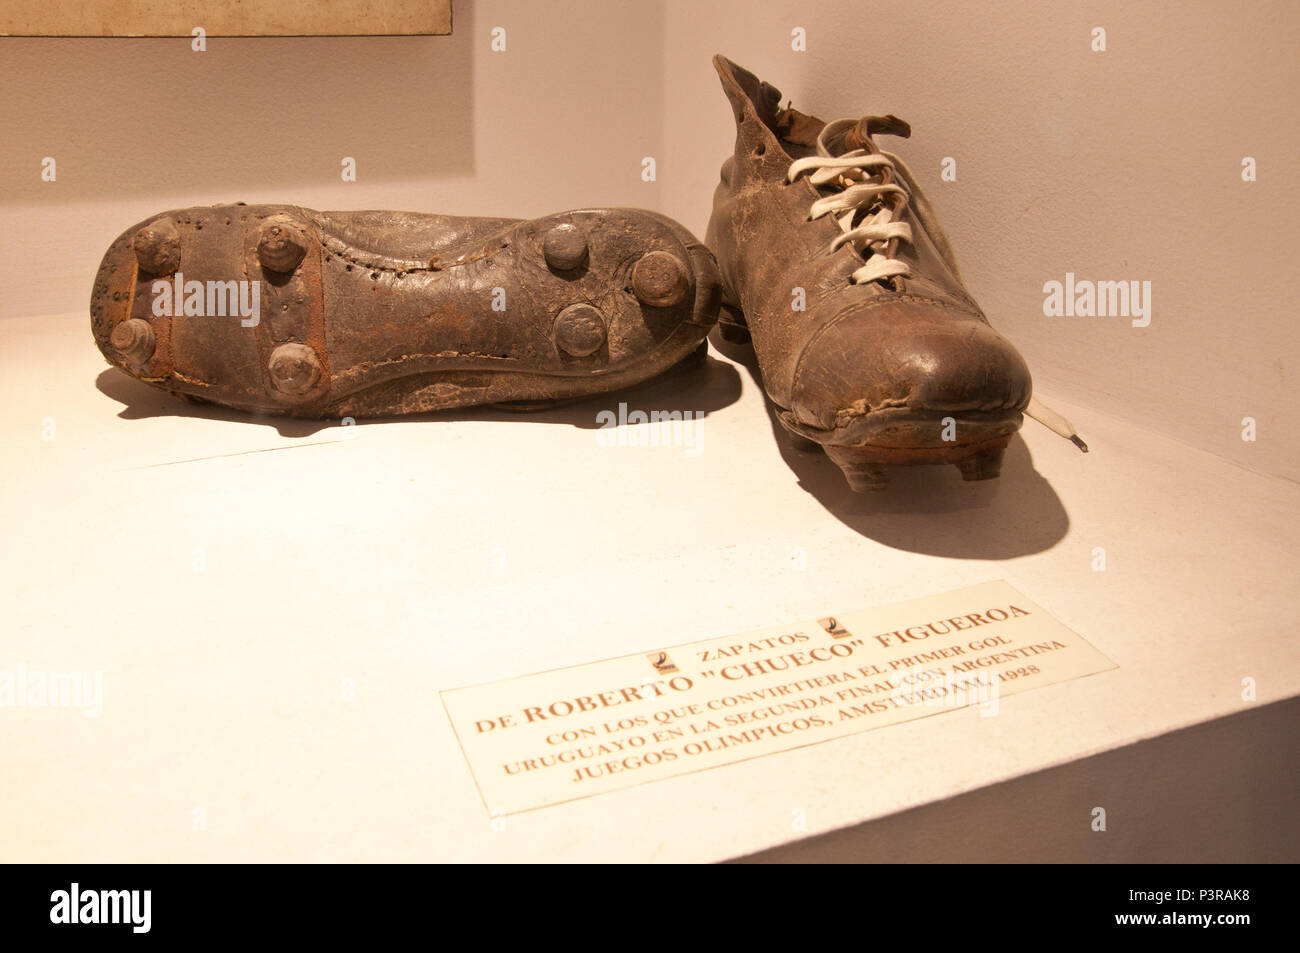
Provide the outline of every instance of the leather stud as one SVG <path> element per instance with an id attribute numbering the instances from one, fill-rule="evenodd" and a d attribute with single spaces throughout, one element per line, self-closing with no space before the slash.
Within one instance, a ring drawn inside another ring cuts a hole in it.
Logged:
<path id="1" fill-rule="evenodd" d="M 574 304 L 563 310 L 556 320 L 554 331 L 555 340 L 558 347 L 567 354 L 574 357 L 586 357 L 596 352 L 606 341 L 606 331 L 604 317 L 599 310 L 589 304 Z"/>
<path id="2" fill-rule="evenodd" d="M 131 318 L 116 325 L 111 334 L 110 341 L 112 345 L 127 361 L 137 364 L 143 364 L 151 358 L 155 350 L 156 342 L 153 330 L 148 322 L 140 318 Z"/>
<path id="3" fill-rule="evenodd" d="M 632 285 L 635 295 L 642 304 L 654 307 L 671 307 L 681 302 L 685 297 L 689 288 L 686 268 L 675 256 L 663 251 L 656 250 L 647 253 L 633 266 Z"/>
<path id="4" fill-rule="evenodd" d="M 856 492 L 866 492 L 887 489 L 889 478 L 889 469 L 860 448 L 825 445 L 824 450 L 830 458 L 843 472 L 852 490 Z"/>
<path id="5" fill-rule="evenodd" d="M 306 236 L 298 226 L 285 219 L 269 219 L 263 224 L 257 248 L 258 257 L 263 267 L 270 271 L 280 273 L 291 273 L 301 262 L 306 254 L 307 244 Z"/>
<path id="6" fill-rule="evenodd" d="M 964 481 L 975 481 L 991 479 L 998 477 L 1006 447 L 996 447 L 978 451 L 957 461 L 956 464 Z"/>
<path id="7" fill-rule="evenodd" d="M 578 227 L 572 224 L 565 223 L 555 226 L 548 231 L 543 240 L 543 254 L 549 266 L 559 271 L 568 271 L 578 268 L 587 260 L 588 248 L 586 237 Z"/>
<path id="8" fill-rule="evenodd" d="M 275 348 L 269 360 L 269 370 L 272 383 L 276 390 L 285 395 L 292 397 L 298 397 L 310 391 L 320 379 L 323 372 L 319 359 L 311 347 L 297 343 L 286 343 Z"/>
<path id="9" fill-rule="evenodd" d="M 180 235 L 175 225 L 169 218 L 162 218 L 146 225 L 137 232 L 133 241 L 133 248 L 141 270 L 152 275 L 169 275 L 177 269 L 180 259 Z"/>

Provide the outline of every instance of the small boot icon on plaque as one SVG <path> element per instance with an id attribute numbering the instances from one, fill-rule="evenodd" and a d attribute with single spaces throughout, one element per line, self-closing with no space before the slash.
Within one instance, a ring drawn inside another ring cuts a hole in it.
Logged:
<path id="1" fill-rule="evenodd" d="M 647 658 L 658 673 L 667 674 L 679 671 L 678 667 L 665 651 L 659 651 L 647 654 Z"/>
<path id="2" fill-rule="evenodd" d="M 852 634 L 846 629 L 845 629 L 835 617 L 827 617 L 818 620 L 819 624 L 824 629 L 834 638 L 839 639 L 847 637 Z"/>

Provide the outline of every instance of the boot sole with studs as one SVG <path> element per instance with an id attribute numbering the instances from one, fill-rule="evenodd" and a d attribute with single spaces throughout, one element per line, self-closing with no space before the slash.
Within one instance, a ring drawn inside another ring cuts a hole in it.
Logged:
<path id="1" fill-rule="evenodd" d="M 721 287 L 712 254 L 678 223 L 652 212 L 630 209 L 582 209 L 532 220 L 462 218 L 397 212 L 320 212 L 293 206 L 233 205 L 169 211 L 127 230 L 108 248 L 95 282 L 90 306 L 94 339 L 109 362 L 141 380 L 178 395 L 254 412 L 310 417 L 376 417 L 494 404 L 546 406 L 639 383 L 673 367 L 695 353 L 716 320 Z"/>

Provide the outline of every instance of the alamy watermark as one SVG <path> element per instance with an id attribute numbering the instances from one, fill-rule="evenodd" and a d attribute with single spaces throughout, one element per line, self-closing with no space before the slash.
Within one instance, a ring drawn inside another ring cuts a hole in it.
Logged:
<path id="1" fill-rule="evenodd" d="M 183 316 L 206 317 L 239 316 L 243 327 L 256 327 L 260 322 L 260 280 L 210 280 L 203 282 L 197 280 L 185 281 L 182 272 L 176 272 L 172 280 L 160 279 L 153 282 L 151 289 L 154 296 L 151 313 L 159 317 Z"/>
<path id="2" fill-rule="evenodd" d="M 697 457 L 702 453 L 703 421 L 706 415 L 703 411 L 629 410 L 626 402 L 620 402 L 617 411 L 606 409 L 596 414 L 596 421 L 599 426 L 597 440 L 600 446 L 634 447 L 671 447 L 684 448 L 686 457 Z"/>
<path id="3" fill-rule="evenodd" d="M 961 674 L 932 669 L 905 672 L 901 677 L 904 687 L 892 696 L 902 705 L 933 707 L 977 707 L 982 717 L 993 717 L 999 712 L 1000 682 L 1006 677 L 983 671 L 967 674 Z"/>
<path id="4" fill-rule="evenodd" d="M 51 707 L 80 708 L 85 717 L 99 717 L 103 707 L 103 671 L 54 672 L 31 669 L 21 660 L 13 670 L 0 670 L 0 708 Z"/>
<path id="5" fill-rule="evenodd" d="M 1074 272 L 1067 272 L 1064 281 L 1049 280 L 1043 286 L 1043 315 L 1049 317 L 1129 317 L 1133 327 L 1147 327 L 1151 324 L 1152 310 L 1151 297 L 1152 281 L 1106 281 L 1076 280 Z"/>
<path id="6" fill-rule="evenodd" d="M 58 925 L 127 925 L 135 934 L 148 933 L 151 928 L 151 889 L 96 890 L 84 888 L 77 882 L 72 882 L 68 890 L 57 890 L 50 894 L 51 907 L 49 915 L 50 923 Z"/>

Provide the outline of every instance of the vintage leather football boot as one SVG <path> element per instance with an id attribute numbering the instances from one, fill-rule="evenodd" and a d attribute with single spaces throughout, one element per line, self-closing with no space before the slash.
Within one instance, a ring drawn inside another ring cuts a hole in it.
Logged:
<path id="1" fill-rule="evenodd" d="M 699 352 L 718 312 L 719 284 L 712 254 L 680 225 L 653 212 L 625 209 L 583 209 L 529 221 L 389 212 L 320 212 L 288 205 L 239 205 L 169 211 L 132 227 L 111 245 L 100 266 L 91 301 L 92 334 L 107 360 L 139 379 L 179 395 L 250 411 L 309 417 L 356 417 L 415 413 L 483 404 L 536 405 L 609 391 L 653 377 Z"/>
<path id="2" fill-rule="evenodd" d="M 786 429 L 822 446 L 857 491 L 883 488 L 894 465 L 954 463 L 967 481 L 997 477 L 1005 448 L 1031 400 L 1031 375 L 1017 350 L 994 330 L 964 287 L 947 240 L 916 181 L 899 158 L 876 147 L 877 135 L 910 135 L 908 124 L 890 115 L 828 123 L 780 105 L 781 92 L 720 55 L 713 59 L 736 121 L 735 153 L 724 162 L 705 241 L 716 254 L 723 281 L 722 334 L 730 340 L 752 339 L 765 389 Z"/>

